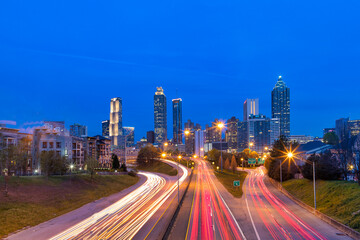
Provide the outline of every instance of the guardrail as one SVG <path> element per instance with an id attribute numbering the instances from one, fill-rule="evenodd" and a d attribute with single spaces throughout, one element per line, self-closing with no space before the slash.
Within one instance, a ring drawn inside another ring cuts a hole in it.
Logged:
<path id="1" fill-rule="evenodd" d="M 303 202 L 295 197 L 282 187 L 279 183 L 267 176 L 267 177 L 272 184 L 280 191 L 289 198 L 302 207 L 322 220 L 340 231 L 344 232 L 346 234 L 352 238 L 356 239 L 360 239 L 360 233 L 349 227 L 343 224 L 321 212 Z"/>
<path id="2" fill-rule="evenodd" d="M 191 169 L 191 172 L 187 186 L 184 192 L 176 209 L 172 217 L 166 230 L 162 239 L 165 240 L 167 240 L 168 239 L 171 232 L 172 227 L 173 227 L 179 212 L 184 200 L 185 196 L 187 192 L 192 179 L 193 174 L 194 170 L 195 169 Z"/>

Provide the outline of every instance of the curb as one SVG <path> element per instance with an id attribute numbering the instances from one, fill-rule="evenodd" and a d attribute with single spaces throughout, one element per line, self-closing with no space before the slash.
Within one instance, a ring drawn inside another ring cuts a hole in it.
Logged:
<path id="1" fill-rule="evenodd" d="M 168 239 L 172 229 L 177 217 L 183 202 L 186 194 L 187 192 L 192 179 L 193 174 L 194 170 L 193 168 L 190 175 L 189 181 L 185 190 L 180 200 L 180 202 L 175 211 L 171 219 L 169 224 L 166 229 L 165 234 L 164 234 L 162 239 L 165 240 L 167 240 Z"/>
<path id="2" fill-rule="evenodd" d="M 272 185 L 293 201 L 302 207 L 322 220 L 338 230 L 343 232 L 349 236 L 354 239 L 360 239 L 360 233 L 349 227 L 326 215 L 326 214 L 322 213 L 314 208 L 306 204 L 300 200 L 295 197 L 282 187 L 279 183 L 267 176 Z"/>

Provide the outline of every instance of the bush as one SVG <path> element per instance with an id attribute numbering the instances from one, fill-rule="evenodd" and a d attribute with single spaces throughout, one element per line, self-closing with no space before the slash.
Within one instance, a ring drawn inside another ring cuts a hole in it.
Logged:
<path id="1" fill-rule="evenodd" d="M 133 177 L 137 176 L 137 174 L 134 170 L 130 170 L 132 171 L 128 172 L 128 175 Z"/>

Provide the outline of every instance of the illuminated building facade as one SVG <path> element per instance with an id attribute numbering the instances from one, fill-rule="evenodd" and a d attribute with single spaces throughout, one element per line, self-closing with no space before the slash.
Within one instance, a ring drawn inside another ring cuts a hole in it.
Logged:
<path id="1" fill-rule="evenodd" d="M 133 127 L 123 127 L 123 135 L 125 138 L 126 143 L 126 147 L 129 147 L 134 146 L 135 142 L 134 144 L 135 134 L 134 136 L 135 132 L 135 128 Z"/>
<path id="2" fill-rule="evenodd" d="M 70 134 L 71 136 L 80 137 L 87 137 L 88 133 L 87 126 L 75 123 L 76 124 L 70 125 Z"/>
<path id="3" fill-rule="evenodd" d="M 279 76 L 278 80 L 272 92 L 272 118 L 276 118 L 280 120 L 280 135 L 285 135 L 283 136 L 289 137 L 290 135 L 290 90 L 286 85 L 281 76 Z"/>
<path id="4" fill-rule="evenodd" d="M 176 143 L 181 144 L 182 142 L 182 99 L 180 98 L 176 99 L 174 99 L 172 100 L 173 108 L 173 142 Z"/>
<path id="5" fill-rule="evenodd" d="M 155 139 L 155 143 L 160 144 L 161 144 L 167 141 L 167 110 L 166 97 L 165 95 L 162 87 L 157 87 L 157 91 L 155 92 L 154 99 L 154 125 Z"/>
<path id="6" fill-rule="evenodd" d="M 252 142 L 255 145 L 251 149 L 259 153 L 263 153 L 266 146 L 270 149 L 273 144 L 280 136 L 280 120 L 276 118 L 271 119 L 267 118 L 263 115 L 251 115 L 248 121 L 248 143 Z"/>
<path id="7" fill-rule="evenodd" d="M 110 135 L 109 134 L 110 120 L 106 120 L 102 121 L 102 136 L 106 138 L 109 138 Z"/>
<path id="8" fill-rule="evenodd" d="M 230 152 L 236 152 L 238 148 L 238 122 L 239 120 L 235 117 L 233 117 L 227 120 L 225 135 L 226 141 L 228 144 L 228 148 Z"/>
<path id="9" fill-rule="evenodd" d="M 118 97 L 119 98 L 112 98 L 110 104 L 110 121 L 109 132 L 111 141 L 111 145 L 115 146 L 119 146 L 120 142 L 121 142 L 122 130 L 122 99 Z"/>
<path id="10" fill-rule="evenodd" d="M 255 99 L 246 99 L 243 106 L 243 121 L 247 121 L 248 120 L 250 115 L 259 115 L 259 99 L 257 98 Z"/>

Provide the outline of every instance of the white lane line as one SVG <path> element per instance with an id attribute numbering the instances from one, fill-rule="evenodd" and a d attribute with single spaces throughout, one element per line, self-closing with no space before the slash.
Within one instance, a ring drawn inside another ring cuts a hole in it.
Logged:
<path id="1" fill-rule="evenodd" d="M 245 199 L 248 212 L 248 213 L 250 217 L 251 222 L 255 232 L 257 238 L 258 240 L 262 239 L 260 238 L 257 230 L 254 223 L 249 207 L 247 199 L 247 190 L 245 193 Z M 247 183 L 249 180 L 249 175 L 247 178 Z M 247 185 L 248 184 L 245 184 L 245 188 Z M 252 173 L 253 172 L 249 173 L 252 174 Z"/>

